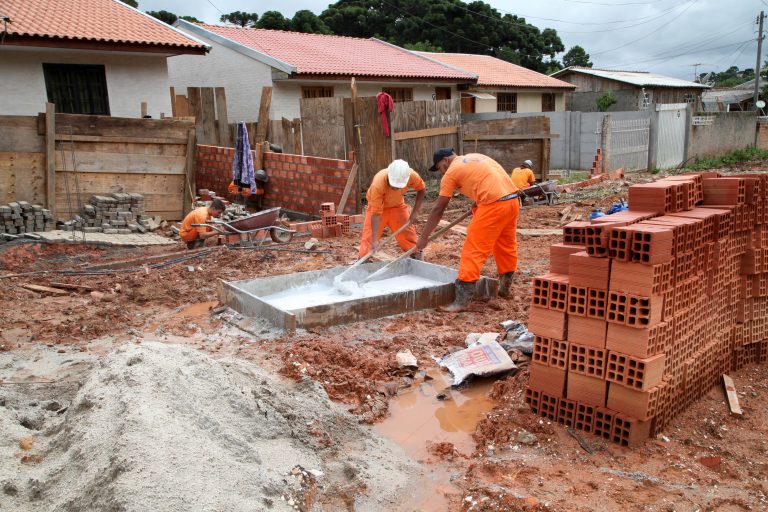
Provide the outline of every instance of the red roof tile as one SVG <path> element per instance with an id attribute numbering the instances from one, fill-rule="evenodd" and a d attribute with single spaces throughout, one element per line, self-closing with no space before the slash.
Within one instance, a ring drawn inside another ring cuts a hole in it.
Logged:
<path id="1" fill-rule="evenodd" d="M 247 47 L 294 66 L 298 74 L 348 75 L 407 78 L 439 78 L 464 80 L 468 81 L 474 79 L 474 74 L 454 69 L 429 60 L 406 50 L 375 39 L 370 39 L 235 27 L 200 24 L 202 28 Z"/>
<path id="2" fill-rule="evenodd" d="M 9 18 L 7 43 L 14 44 L 14 36 L 113 43 L 119 43 L 201 49 L 205 47 L 164 23 L 129 7 L 118 0 L 1 0 L 0 5 L 0 14 Z"/>
<path id="3" fill-rule="evenodd" d="M 528 69 L 491 56 L 470 54 L 415 52 L 423 56 L 443 63 L 450 66 L 468 71 L 478 75 L 477 86 L 500 86 L 553 89 L 554 88 L 572 89 L 576 88 L 571 84 Z"/>

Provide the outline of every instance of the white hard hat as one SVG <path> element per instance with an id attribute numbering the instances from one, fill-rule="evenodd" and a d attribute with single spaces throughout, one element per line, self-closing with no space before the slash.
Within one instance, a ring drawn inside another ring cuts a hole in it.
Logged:
<path id="1" fill-rule="evenodd" d="M 525 160 L 522 165 L 531 169 L 534 169 L 534 166 L 532 161 L 530 160 Z"/>
<path id="2" fill-rule="evenodd" d="M 393 161 L 388 167 L 388 181 L 391 186 L 395 188 L 406 188 L 410 175 L 410 168 L 408 163 L 403 160 L 399 159 Z"/>

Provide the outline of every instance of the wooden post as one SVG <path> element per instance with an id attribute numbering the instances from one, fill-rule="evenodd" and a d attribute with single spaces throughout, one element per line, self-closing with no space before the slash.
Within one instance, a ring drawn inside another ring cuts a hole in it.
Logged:
<path id="1" fill-rule="evenodd" d="M 171 106 L 172 108 L 172 117 L 177 117 L 176 106 L 176 98 L 175 87 L 170 87 Z"/>
<path id="2" fill-rule="evenodd" d="M 649 136 L 648 162 L 646 171 L 651 172 L 656 168 L 658 151 L 658 135 L 659 113 L 654 106 L 651 107 L 650 113 Z"/>
<path id="3" fill-rule="evenodd" d="M 356 161 L 350 171 L 350 172 L 341 198 L 336 211 L 340 214 L 343 214 L 349 196 L 354 182 L 358 172 L 358 165 Z"/>
<path id="4" fill-rule="evenodd" d="M 269 119 L 271 103 L 272 87 L 264 86 L 262 90 L 258 123 L 255 140 L 256 145 L 267 140 L 269 133 Z"/>
<path id="5" fill-rule="evenodd" d="M 141 106 L 140 110 L 141 112 L 140 117 L 145 119 L 148 115 L 148 103 L 146 102 L 141 102 Z"/>
<path id="6" fill-rule="evenodd" d="M 255 170 L 263 169 L 263 154 L 264 148 L 262 144 L 258 143 L 253 147 L 254 155 L 255 153 L 254 160 L 254 166 Z"/>
<path id="7" fill-rule="evenodd" d="M 293 136 L 294 144 L 294 154 L 303 155 L 302 138 L 302 127 L 301 118 L 297 118 L 292 121 Z"/>
<path id="8" fill-rule="evenodd" d="M 45 129 L 46 155 L 46 206 L 51 212 L 55 219 L 55 162 L 55 107 L 54 103 L 46 102 Z"/>
<path id="9" fill-rule="evenodd" d="M 218 124 L 219 140 L 220 146 L 227 147 L 232 147 L 232 142 L 230 136 L 228 121 L 228 115 L 225 88 L 221 87 L 215 87 L 216 116 Z"/>
<path id="10" fill-rule="evenodd" d="M 195 119 L 196 141 L 202 143 L 204 139 L 203 132 L 203 126 L 200 88 L 192 87 L 187 88 L 188 109 L 189 111 L 188 115 L 194 117 Z"/>
<path id="11" fill-rule="evenodd" d="M 611 134 L 611 114 L 606 114 L 603 118 L 601 128 L 600 146 L 602 155 L 601 173 L 606 173 L 610 172 L 609 160 L 610 156 Z"/>
<path id="12" fill-rule="evenodd" d="M 353 76 L 350 84 L 351 92 L 351 116 L 352 124 L 351 128 L 352 140 L 352 148 L 354 148 L 356 160 L 356 164 L 361 161 L 364 149 L 360 143 L 359 138 L 357 111 L 358 93 L 356 80 Z M 355 212 L 358 213 L 362 212 L 362 198 L 363 194 L 362 185 L 362 181 L 358 176 L 355 198 Z M 360 175 L 359 168 L 356 174 Z M 350 133 L 349 128 L 345 132 Z M 346 151 L 349 152 L 349 147 Z"/>
<path id="13" fill-rule="evenodd" d="M 184 217 L 191 210 L 195 197 L 194 186 L 195 188 L 195 168 L 196 160 L 195 156 L 196 146 L 196 133 L 194 129 L 190 129 L 188 133 L 187 146 L 185 177 L 183 213 Z"/>

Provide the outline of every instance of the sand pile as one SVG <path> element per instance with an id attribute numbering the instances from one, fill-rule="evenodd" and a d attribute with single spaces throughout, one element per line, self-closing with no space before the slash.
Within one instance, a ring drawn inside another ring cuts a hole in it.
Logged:
<path id="1" fill-rule="evenodd" d="M 14 511 L 66 510 L 173 511 L 200 510 L 297 510 L 343 509 L 352 504 L 359 510 L 395 510 L 401 496 L 410 494 L 415 469 L 397 448 L 372 437 L 368 430 L 358 425 L 351 416 L 330 402 L 320 386 L 309 381 L 295 385 L 275 380 L 256 366 L 240 361 L 220 361 L 189 348 L 153 343 L 123 346 L 102 360 L 69 403 L 59 404 L 67 409 L 38 414 L 41 404 L 7 396 L 0 403 L 0 426 L 8 437 L 0 444 L 0 498 Z M 33 446 L 23 451 L 18 443 L 21 438 L 30 438 Z M 16 459 L 7 452 L 16 451 Z"/>

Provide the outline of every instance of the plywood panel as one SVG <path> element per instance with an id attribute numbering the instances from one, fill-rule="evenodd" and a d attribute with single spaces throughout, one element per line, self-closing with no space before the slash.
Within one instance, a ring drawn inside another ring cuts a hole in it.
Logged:
<path id="1" fill-rule="evenodd" d="M 125 153 L 140 155 L 186 156 L 186 139 L 183 144 L 158 144 L 136 143 L 114 142 L 74 142 L 74 148 L 76 155 L 80 152 Z M 62 149 L 69 154 L 73 148 L 69 141 L 57 141 L 56 150 L 60 152 Z"/>
<path id="2" fill-rule="evenodd" d="M 186 140 L 187 130 L 193 126 L 193 122 L 186 120 L 148 119 L 126 118 L 69 114 L 56 114 L 56 133 L 66 135 L 72 134 L 77 135 L 116 136 L 127 138 L 133 137 L 177 138 Z"/>
<path id="3" fill-rule="evenodd" d="M 135 173 L 170 174 L 185 174 L 186 156 L 143 155 L 139 154 L 77 151 L 75 155 L 76 171 L 82 173 Z M 56 170 L 74 170 L 70 152 L 65 150 L 64 154 L 60 151 L 56 151 Z"/>
<path id="4" fill-rule="evenodd" d="M 458 99 L 452 100 L 423 101 L 399 103 L 395 105 L 393 125 L 396 133 L 411 132 L 423 129 L 422 136 L 396 142 L 396 157 L 404 159 L 424 177 L 428 177 L 427 169 L 432 165 L 432 155 L 436 149 L 445 147 L 454 148 L 458 151 L 458 133 L 460 125 L 460 103 Z M 432 129 L 446 129 L 451 132 L 444 134 L 445 130 L 436 130 L 444 132 L 435 134 L 428 132 Z"/>
<path id="5" fill-rule="evenodd" d="M 45 152 L 45 143 L 44 136 L 38 133 L 38 121 L 37 117 L 31 116 L 0 116 L 0 152 Z"/>
<path id="6" fill-rule="evenodd" d="M 343 98 L 331 98 L 301 99 L 300 104 L 302 123 L 302 136 L 304 155 L 340 159 L 346 159 L 346 151 Z"/>
<path id="7" fill-rule="evenodd" d="M 201 90 L 201 113 L 202 119 L 203 135 L 202 139 L 198 137 L 200 144 L 219 145 L 219 138 L 215 123 L 216 119 L 215 106 L 215 97 L 213 88 L 204 86 Z"/>
<path id="8" fill-rule="evenodd" d="M 13 201 L 21 200 L 45 205 L 45 153 L 11 152 L 1 152 L 0 157 L 0 205 Z"/>
<path id="9" fill-rule="evenodd" d="M 537 178 L 547 177 L 549 164 L 548 151 L 548 141 L 541 136 L 550 135 L 550 129 L 549 118 L 542 116 L 515 118 L 481 121 L 471 121 L 463 124 L 462 129 L 464 133 L 464 153 L 480 152 L 487 155 L 497 161 L 508 171 L 518 166 L 526 159 L 532 160 L 536 169 Z M 508 135 L 520 136 L 522 138 L 510 140 L 472 140 L 471 134 L 495 136 Z M 531 139 L 523 138 L 530 135 Z"/>
<path id="10" fill-rule="evenodd" d="M 392 138 L 384 136 L 378 111 L 375 97 L 362 97 L 355 100 L 355 124 L 359 126 L 359 135 L 362 140 L 357 158 L 359 163 L 359 174 L 361 190 L 367 190 L 375 173 L 384 168 L 392 161 Z"/>

